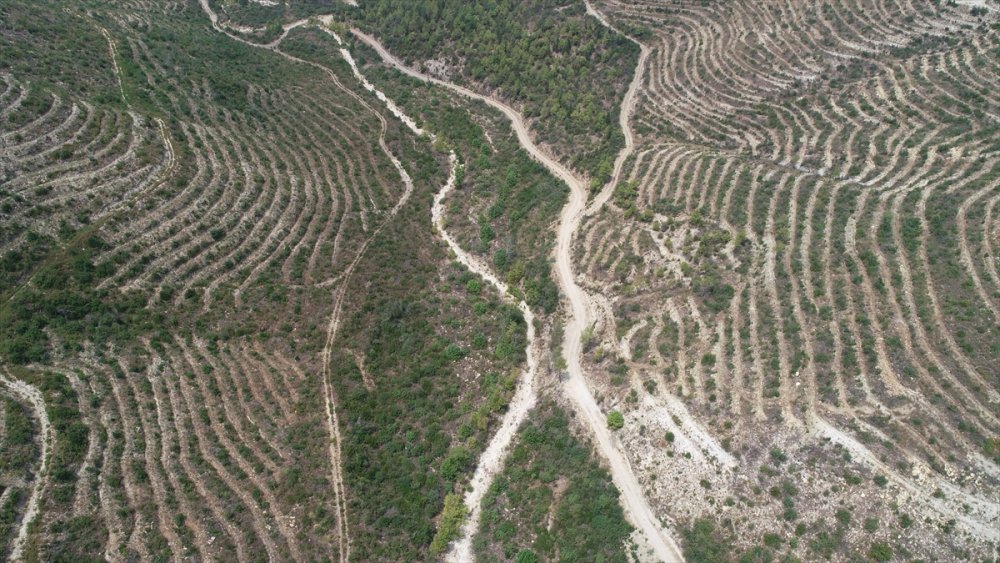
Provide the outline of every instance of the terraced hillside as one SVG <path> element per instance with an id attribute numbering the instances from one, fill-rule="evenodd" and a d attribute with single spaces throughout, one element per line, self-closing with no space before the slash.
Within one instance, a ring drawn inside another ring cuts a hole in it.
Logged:
<path id="1" fill-rule="evenodd" d="M 626 412 L 621 439 L 661 515 L 682 529 L 703 516 L 717 519 L 718 539 L 744 549 L 809 558 L 896 553 L 898 557 L 974 558 L 995 555 L 1000 521 L 997 436 L 1000 393 L 995 203 L 1000 193 L 996 83 L 1000 37 L 993 7 L 915 2 L 747 3 L 602 2 L 600 8 L 613 26 L 640 41 L 648 55 L 631 124 L 636 142 L 618 182 L 609 184 L 590 207 L 574 248 L 581 281 L 599 304 L 600 314 L 587 347 L 587 362 L 609 390 L 605 405 Z"/>
<path id="2" fill-rule="evenodd" d="M 447 152 L 438 152 L 362 85 L 343 57 L 308 57 L 336 42 L 319 21 L 284 33 L 279 42 L 255 44 L 222 27 L 198 3 L 88 2 L 11 2 L 3 5 L 3 92 L 0 96 L 2 196 L 2 381 L 0 500 L 4 555 L 13 559 L 413 559 L 427 555 L 446 496 L 470 478 L 478 455 L 513 391 L 510 381 L 524 359 L 525 320 L 495 292 L 448 258 L 431 225 L 431 198 L 448 176 Z M 71 56 L 65 41 L 79 36 Z"/>
<path id="3" fill-rule="evenodd" d="M 990 560 L 1000 555 L 1000 218 L 1000 7 L 991 2 L 835 0 L 826 3 L 661 0 L 416 2 L 11 0 L 0 5 L 0 382 L 0 554 L 11 560 L 655 561 Z"/>

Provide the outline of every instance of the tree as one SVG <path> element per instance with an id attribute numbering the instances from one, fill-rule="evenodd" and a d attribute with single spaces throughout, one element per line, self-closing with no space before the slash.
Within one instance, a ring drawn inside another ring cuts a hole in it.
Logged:
<path id="1" fill-rule="evenodd" d="M 607 416 L 607 424 L 609 428 L 616 431 L 621 429 L 624 425 L 624 417 L 621 412 L 614 410 L 609 412 Z"/>

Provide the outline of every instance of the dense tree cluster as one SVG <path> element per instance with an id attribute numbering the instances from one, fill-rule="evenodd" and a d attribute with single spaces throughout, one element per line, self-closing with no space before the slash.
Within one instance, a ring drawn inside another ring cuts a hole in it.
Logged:
<path id="1" fill-rule="evenodd" d="M 573 436 L 568 415 L 553 403 L 546 403 L 535 409 L 532 419 L 522 429 L 505 467 L 483 499 L 483 514 L 479 532 L 474 540 L 474 547 L 480 559 L 488 561 L 500 558 L 525 562 L 542 560 L 623 562 L 627 560 L 624 549 L 632 529 L 625 519 L 609 474 L 590 457 L 590 445 Z"/>
<path id="2" fill-rule="evenodd" d="M 531 2 L 519 0 L 424 0 L 402 3 L 389 0 L 363 2 L 357 15 L 364 26 L 376 32 L 393 52 L 415 65 L 434 59 L 459 72 L 454 78 L 472 82 L 522 106 L 525 116 L 538 119 L 537 126 L 543 140 L 565 154 L 576 167 L 597 176 L 608 175 L 615 151 L 622 141 L 617 125 L 618 103 L 630 80 L 637 49 L 634 44 L 601 26 L 595 19 L 585 15 L 582 3 L 568 5 L 554 0 Z"/>

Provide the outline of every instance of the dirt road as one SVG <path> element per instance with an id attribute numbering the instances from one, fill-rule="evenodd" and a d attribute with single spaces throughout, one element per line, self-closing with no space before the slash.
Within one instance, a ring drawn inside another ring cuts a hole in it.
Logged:
<path id="1" fill-rule="evenodd" d="M 32 385 L 17 379 L 4 369 L 0 376 L 0 383 L 7 387 L 10 393 L 25 402 L 32 412 L 39 425 L 39 440 L 41 448 L 41 458 L 31 486 L 31 490 L 26 509 L 21 519 L 17 534 L 12 544 L 9 560 L 16 561 L 21 559 L 23 549 L 26 542 L 30 525 L 37 518 L 39 511 L 41 496 L 48 482 L 48 459 L 52 444 L 51 424 L 41 392 Z"/>
<path id="2" fill-rule="evenodd" d="M 533 313 L 525 302 L 514 300 L 507 284 L 498 279 L 488 266 L 466 252 L 445 229 L 444 199 L 454 189 L 457 176 L 458 165 L 456 153 L 452 152 L 450 156 L 450 173 L 447 182 L 435 196 L 432 208 L 432 221 L 435 228 L 454 253 L 459 262 L 494 286 L 521 310 L 527 325 L 526 344 L 527 368 L 521 373 L 515 393 L 501 421 L 500 426 L 479 458 L 470 486 L 463 500 L 470 512 L 462 527 L 459 538 L 453 542 L 445 559 L 458 563 L 472 560 L 472 538 L 478 528 L 482 499 L 502 467 L 510 445 L 518 429 L 535 403 L 537 397 L 534 386 L 538 363 L 538 355 Z M 372 92 L 385 104 L 388 109 L 417 135 L 427 134 L 434 140 L 435 135 L 422 129 L 389 98 L 382 92 L 374 87 L 360 71 L 350 53 L 344 47 L 339 51 L 363 87 Z M 323 29 L 342 44 L 341 38 L 327 28 Z"/>
<path id="3" fill-rule="evenodd" d="M 681 551 L 653 512 L 630 465 L 605 422 L 605 417 L 588 388 L 581 363 L 581 334 L 591 322 L 589 298 L 577 284 L 573 274 L 571 249 L 573 236 L 578 226 L 587 201 L 587 185 L 583 178 L 575 174 L 537 146 L 530 137 L 525 120 L 516 110 L 497 99 L 479 94 L 466 88 L 425 75 L 408 67 L 392 55 L 374 38 L 356 29 L 352 29 L 353 34 L 376 51 L 385 61 L 404 73 L 419 80 L 439 85 L 467 97 L 480 100 L 499 110 L 509 119 L 521 145 L 531 156 L 570 187 L 570 197 L 560 216 L 556 250 L 556 270 L 560 285 L 569 302 L 571 314 L 565 328 L 563 348 L 567 362 L 568 380 L 565 386 L 567 393 L 593 434 L 600 450 L 607 458 L 614 482 L 622 494 L 621 500 L 627 517 L 645 536 L 656 558 L 665 561 L 682 561 Z"/>
<path id="4" fill-rule="evenodd" d="M 470 512 L 462 528 L 460 536 L 453 544 L 445 559 L 457 563 L 473 560 L 472 539 L 479 525 L 482 499 L 502 467 L 504 459 L 518 429 L 536 403 L 535 379 L 538 365 L 538 354 L 533 313 L 524 301 L 515 301 L 516 306 L 521 310 L 527 326 L 526 345 L 527 366 L 520 376 L 514 396 L 509 404 L 498 429 L 481 455 L 464 501 Z M 455 186 L 457 167 L 456 155 L 451 153 L 451 170 L 448 181 L 435 197 L 432 212 L 434 226 L 462 264 L 497 288 L 505 296 L 512 301 L 508 285 L 497 278 L 487 265 L 461 248 L 445 229 L 444 214 L 444 199 Z"/>
<path id="5" fill-rule="evenodd" d="M 627 517 L 645 537 L 656 559 L 667 561 L 682 561 L 681 552 L 668 533 L 658 521 L 647 501 L 631 467 L 605 423 L 603 415 L 587 386 L 580 360 L 582 331 L 591 323 L 589 298 L 576 283 L 572 269 L 571 250 L 573 235 L 578 227 L 588 196 L 586 182 L 536 145 L 531 138 L 524 118 L 513 108 L 495 98 L 481 95 L 467 88 L 433 78 L 409 68 L 389 53 L 377 40 L 356 29 L 352 29 L 353 34 L 374 49 L 387 62 L 405 74 L 422 81 L 439 85 L 467 97 L 480 100 L 499 110 L 509 119 L 520 143 L 530 155 L 570 187 L 570 199 L 561 214 L 556 247 L 557 275 L 561 286 L 569 301 L 571 317 L 565 328 L 564 352 L 567 357 L 569 379 L 566 385 L 566 391 L 594 435 L 598 446 L 608 460 L 614 482 L 622 494 L 621 501 Z M 217 17 L 205 0 L 200 2 L 215 28 L 241 42 L 274 50 L 281 39 L 267 46 L 257 45 L 228 33 L 219 25 Z M 627 155 L 619 156 L 618 172 Z M 330 332 L 335 333 L 336 320 L 332 320 Z M 278 52 L 287 58 L 293 58 L 286 54 Z"/>
<path id="6" fill-rule="evenodd" d="M 619 153 L 615 161 L 611 178 L 604 188 L 595 196 L 585 214 L 589 215 L 600 209 L 607 201 L 620 181 L 623 167 L 625 162 L 634 151 L 635 139 L 631 124 L 631 118 L 635 111 L 638 100 L 638 93 L 644 79 L 646 62 L 651 51 L 647 46 L 617 29 L 606 19 L 602 13 L 593 7 L 589 1 L 585 1 L 586 12 L 596 19 L 604 26 L 628 39 L 640 47 L 640 52 L 633 78 L 627 91 L 623 98 L 619 114 L 619 124 L 624 136 L 625 146 Z"/>

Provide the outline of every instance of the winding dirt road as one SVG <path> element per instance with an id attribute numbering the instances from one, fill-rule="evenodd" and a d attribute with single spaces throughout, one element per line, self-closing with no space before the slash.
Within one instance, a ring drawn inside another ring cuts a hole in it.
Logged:
<path id="1" fill-rule="evenodd" d="M 457 563 L 473 561 L 472 539 L 479 525 L 482 499 L 488 489 L 501 469 L 510 445 L 519 428 L 536 402 L 537 397 L 534 386 L 538 365 L 538 354 L 533 313 L 524 301 L 515 301 L 507 284 L 497 278 L 487 265 L 461 248 L 445 228 L 444 200 L 455 186 L 457 167 L 456 154 L 451 152 L 451 170 L 448 181 L 435 197 L 432 212 L 433 223 L 460 263 L 493 285 L 510 301 L 514 302 L 523 314 L 527 326 L 526 347 L 527 366 L 520 376 L 514 396 L 509 404 L 498 429 L 481 455 L 464 501 L 469 510 L 469 514 L 462 527 L 459 538 L 455 540 L 445 559 Z"/>
<path id="2" fill-rule="evenodd" d="M 389 64 L 410 77 L 447 88 L 469 98 L 480 100 L 502 112 L 511 123 L 519 142 L 532 157 L 570 187 L 570 197 L 560 216 L 556 250 L 557 276 L 570 304 L 571 317 L 565 328 L 563 349 L 566 356 L 569 378 L 566 384 L 566 391 L 594 435 L 598 446 L 608 460 L 613 480 L 622 494 L 621 501 L 626 515 L 645 538 L 655 558 L 665 561 L 683 561 L 681 551 L 653 512 L 630 465 L 604 421 L 604 416 L 587 386 L 581 362 L 581 334 L 592 323 L 590 299 L 577 284 L 573 275 L 571 249 L 573 237 L 584 212 L 588 195 L 587 183 L 584 179 L 564 166 L 534 143 L 528 132 L 528 127 L 522 115 L 511 107 L 495 98 L 479 94 L 467 88 L 433 78 L 408 67 L 392 55 L 376 39 L 352 28 L 352 34 L 371 47 Z M 284 35 L 272 44 L 259 45 L 233 35 L 224 29 L 205 0 L 201 0 L 201 5 L 209 17 L 214 28 L 243 43 L 271 50 L 297 62 L 306 62 L 276 50 Z M 627 125 L 641 77 L 638 69 L 630 91 L 632 101 L 623 107 L 622 125 Z M 632 146 L 630 128 L 625 127 L 627 145 L 616 161 L 617 176 Z M 485 455 L 479 464 L 470 494 L 476 493 L 477 477 L 486 478 L 487 465 Z M 355 71 L 357 78 L 369 89 L 374 90 L 357 70 L 353 60 L 344 48 L 341 53 Z M 466 528 L 454 554 L 455 558 L 463 556 L 458 549 L 471 549 L 462 545 L 471 535 Z M 401 118 L 401 114 L 391 101 L 380 96 L 394 114 Z M 335 333 L 339 315 L 332 316 L 328 334 Z M 349 553 L 349 537 L 346 550 L 341 549 L 341 560 Z M 500 448 L 496 462 L 499 466 L 504 448 Z M 328 339 L 324 352 L 326 356 L 332 339 Z M 471 527 L 475 519 L 470 517 L 465 526 Z M 473 516 L 477 515 L 479 502 L 475 502 Z M 403 120 L 411 129 L 415 128 L 412 121 Z M 532 323 L 527 315 L 529 330 L 533 332 Z M 298 27 L 299 21 L 285 27 Z M 512 438 L 516 426 L 509 430 Z M 472 270 L 474 262 L 467 263 Z M 506 423 L 499 434 L 505 432 Z M 529 396 L 534 400 L 533 390 Z"/>
<path id="3" fill-rule="evenodd" d="M 534 387 L 538 364 L 538 353 L 533 314 L 524 300 L 516 300 L 506 283 L 497 278 L 487 265 L 477 258 L 467 253 L 447 231 L 445 227 L 444 199 L 454 189 L 457 177 L 458 163 L 456 154 L 452 151 L 450 155 L 450 171 L 448 180 L 435 196 L 432 208 L 432 222 L 439 234 L 453 252 L 459 262 L 497 288 L 504 298 L 514 303 L 523 314 L 526 324 L 526 349 L 527 367 L 520 376 L 515 393 L 501 421 L 500 426 L 479 458 L 470 486 L 463 500 L 469 513 L 461 529 L 459 538 L 453 542 L 445 559 L 457 563 L 473 560 L 472 539 L 479 525 L 482 499 L 502 467 L 507 453 L 517 431 L 535 404 L 537 398 Z M 393 100 L 372 85 L 358 68 L 355 61 L 347 49 L 341 48 L 340 53 L 364 88 L 372 92 L 385 104 L 388 109 L 417 135 L 428 134 L 432 141 L 436 136 L 421 129 L 412 118 L 404 113 Z M 327 28 L 322 29 L 334 37 L 339 44 L 344 44 L 338 35 Z"/>
<path id="4" fill-rule="evenodd" d="M 0 375 L 0 383 L 6 386 L 10 393 L 26 402 L 39 423 L 41 451 L 41 459 L 32 484 L 30 496 L 24 513 L 19 526 L 17 535 L 13 541 L 9 561 L 17 561 L 21 559 L 30 526 L 38 516 L 42 492 L 45 488 L 48 480 L 48 459 L 52 444 L 51 424 L 41 392 L 33 386 L 13 377 L 5 368 Z"/>
<path id="5" fill-rule="evenodd" d="M 605 417 L 588 388 L 581 363 L 581 335 L 592 319 L 589 298 L 576 282 L 573 272 L 571 247 L 574 233 L 579 225 L 587 200 L 587 183 L 535 144 L 528 133 L 528 127 L 523 117 L 510 106 L 492 97 L 484 96 L 466 88 L 428 76 L 408 67 L 390 53 L 374 38 L 356 29 L 352 29 L 353 34 L 376 51 L 384 61 L 405 74 L 421 81 L 442 86 L 469 98 L 480 100 L 500 111 L 509 119 L 521 145 L 532 157 L 570 187 L 570 197 L 560 216 L 556 250 L 556 270 L 560 285 L 569 302 L 571 316 L 565 328 L 563 348 L 567 363 L 568 379 L 565 388 L 580 414 L 593 433 L 600 451 L 606 456 L 614 482 L 622 494 L 621 499 L 626 516 L 642 532 L 657 559 L 670 562 L 683 560 L 680 550 L 666 528 L 661 525 L 649 504 L 631 466 L 605 423 Z"/>
<path id="6" fill-rule="evenodd" d="M 536 401 L 534 386 L 538 357 L 533 314 L 525 302 L 514 300 L 506 284 L 498 279 L 485 264 L 464 251 L 446 231 L 444 225 L 443 200 L 454 187 L 457 175 L 457 156 L 451 153 L 451 173 L 447 182 L 435 197 L 432 213 L 433 224 L 461 263 L 496 287 L 522 311 L 527 325 L 527 366 L 518 383 L 517 389 L 496 433 L 481 456 L 464 501 L 470 512 L 462 528 L 460 538 L 453 543 L 447 559 L 458 562 L 472 560 L 472 537 L 478 528 L 481 500 L 498 473 L 514 436 Z M 339 423 L 329 380 L 329 368 L 334 340 L 339 328 L 341 311 L 348 280 L 369 244 L 387 222 L 383 222 L 365 242 L 343 275 L 343 284 L 335 291 L 334 308 L 327 329 L 327 338 L 322 352 L 324 392 L 326 399 L 326 421 L 331 436 L 330 453 L 338 517 L 338 542 L 341 562 L 350 558 L 351 539 L 347 529 L 347 512 L 342 470 Z M 388 97 L 374 86 L 360 71 L 354 59 L 339 36 L 329 28 L 333 16 L 320 16 L 321 30 L 332 36 L 341 47 L 339 51 L 362 86 L 377 97 L 387 109 L 416 135 L 435 136 L 423 130 Z M 235 36 L 225 30 L 206 0 L 200 0 L 215 29 L 245 44 L 270 50 L 291 60 L 321 68 L 342 88 L 339 82 L 329 69 L 278 50 L 278 46 L 292 29 L 307 24 L 309 20 L 301 20 L 285 25 L 282 35 L 271 43 L 260 45 Z M 413 183 L 399 160 L 391 153 L 384 140 L 385 120 L 359 97 L 348 92 L 378 117 L 382 124 L 379 144 L 400 174 L 406 186 L 404 194 L 390 212 L 390 218 L 397 213 L 413 191 Z"/>
<path id="7" fill-rule="evenodd" d="M 615 161 L 611 179 L 594 198 L 584 215 L 591 215 L 602 207 L 607 201 L 620 181 L 624 164 L 634 151 L 635 138 L 631 125 L 631 118 L 635 111 L 638 100 L 638 93 L 644 79 L 645 74 L 646 62 L 651 51 L 646 45 L 621 31 L 612 25 L 599 10 L 593 7 L 589 0 L 585 0 L 587 14 L 597 19 L 601 25 L 622 36 L 639 46 L 640 53 L 631 83 L 623 98 L 619 114 L 619 124 L 625 140 L 625 146 L 619 153 Z"/>
<path id="8" fill-rule="evenodd" d="M 386 119 L 362 98 L 342 85 L 335 73 L 323 65 L 302 59 L 281 51 L 278 47 L 289 31 L 308 23 L 308 18 L 285 25 L 282 35 L 272 43 L 258 44 L 235 35 L 226 28 L 206 0 L 200 0 L 201 7 L 208 17 L 213 28 L 231 38 L 252 47 L 269 50 L 292 62 L 309 65 L 326 73 L 333 83 L 371 112 L 380 121 L 379 146 L 396 169 L 405 187 L 404 192 L 389 213 L 387 218 L 371 233 L 358 250 L 354 258 L 342 274 L 342 284 L 333 293 L 333 309 L 327 327 L 325 341 L 321 356 L 326 425 L 330 436 L 329 451 L 335 508 L 337 515 L 337 532 L 339 560 L 343 562 L 349 561 L 352 541 L 348 527 L 348 510 L 341 456 L 342 437 L 339 430 L 340 425 L 330 377 L 330 365 L 335 340 L 339 330 L 343 305 L 351 277 L 357 265 L 364 256 L 369 245 L 409 199 L 414 189 L 410 176 L 385 142 Z M 413 121 L 405 117 L 399 109 L 382 93 L 376 90 L 358 71 L 353 59 L 345 49 L 340 49 L 341 54 L 354 70 L 355 75 L 366 89 L 374 92 L 379 99 L 417 135 L 424 134 Z M 328 16 L 323 16 L 319 20 L 327 24 L 332 19 Z M 341 44 L 340 38 L 325 28 L 321 28 L 330 33 Z"/>
<path id="9" fill-rule="evenodd" d="M 472 541 L 480 520 L 482 499 L 502 467 L 510 445 L 518 429 L 535 403 L 537 398 L 534 387 L 538 364 L 538 356 L 533 313 L 524 301 L 514 299 L 508 285 L 500 280 L 482 261 L 466 252 L 448 232 L 445 227 L 444 199 L 454 189 L 457 176 L 458 164 L 456 155 L 453 151 L 450 155 L 450 171 L 448 181 L 435 196 L 432 208 L 432 221 L 439 234 L 453 252 L 459 262 L 497 288 L 505 298 L 511 301 L 521 310 L 527 326 L 526 345 L 527 367 L 519 379 L 516 391 L 501 422 L 500 426 L 479 458 L 470 486 L 463 500 L 469 511 L 458 538 L 452 544 L 445 559 L 458 563 L 473 560 Z M 375 94 L 395 116 L 417 135 L 428 134 L 433 141 L 436 136 L 421 129 L 412 118 L 403 112 L 394 101 L 372 85 L 358 68 L 355 61 L 347 49 L 341 47 L 340 52 L 355 76 L 365 89 Z M 342 39 L 328 28 L 321 28 L 335 38 L 339 45 L 343 45 Z M 325 17 L 320 20 L 329 25 L 329 19 Z"/>
<path id="10" fill-rule="evenodd" d="M 102 34 L 108 43 L 108 47 L 113 69 L 118 85 L 121 98 L 123 102 L 126 106 L 130 107 L 129 101 L 125 92 L 120 69 L 117 59 L 118 58 L 117 47 L 111 35 L 105 28 L 101 27 L 100 29 Z"/>

